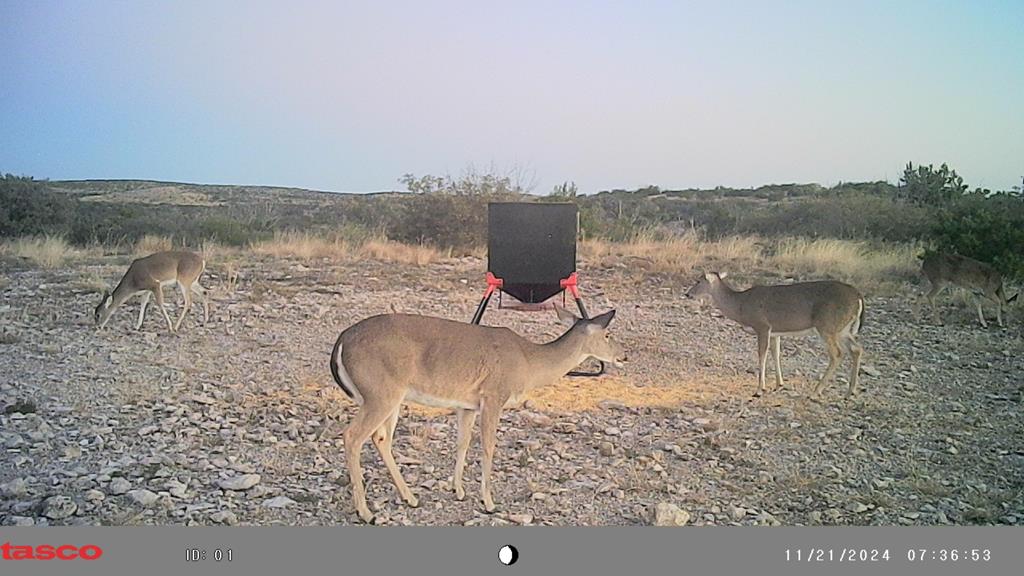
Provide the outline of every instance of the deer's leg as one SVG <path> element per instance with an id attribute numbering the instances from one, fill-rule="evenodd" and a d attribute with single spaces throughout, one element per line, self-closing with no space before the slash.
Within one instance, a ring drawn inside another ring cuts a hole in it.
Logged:
<path id="1" fill-rule="evenodd" d="M 993 293 L 988 295 L 988 299 L 994 303 L 996 308 L 997 323 L 1000 328 L 1004 327 L 1002 316 L 1003 302 L 1003 298 L 997 293 Z"/>
<path id="2" fill-rule="evenodd" d="M 775 360 L 775 378 L 776 390 L 781 390 L 783 386 L 783 379 L 781 367 L 781 339 L 777 336 L 772 336 L 771 338 L 773 355 Z"/>
<path id="3" fill-rule="evenodd" d="M 821 378 L 813 391 L 814 396 L 820 395 L 821 391 L 826 385 L 831 383 L 839 363 L 842 357 L 842 350 L 837 340 L 837 336 L 833 333 L 821 333 L 826 344 L 829 357 L 829 364 Z"/>
<path id="4" fill-rule="evenodd" d="M 179 329 L 191 306 L 191 290 L 179 281 L 178 285 L 183 297 L 184 301 L 180 315 L 174 327 L 175 331 Z"/>
<path id="5" fill-rule="evenodd" d="M 851 369 L 849 379 L 849 388 L 848 395 L 852 397 L 857 395 L 859 391 L 858 386 L 861 360 L 863 349 L 853 334 L 846 334 L 842 341 L 843 348 L 851 355 Z"/>
<path id="6" fill-rule="evenodd" d="M 758 360 L 758 389 L 753 397 L 759 397 L 765 392 L 767 355 L 771 338 L 771 333 L 770 329 L 762 330 L 757 330 Z"/>
<path id="7" fill-rule="evenodd" d="M 976 295 L 975 295 L 974 299 L 977 307 L 979 320 L 982 327 L 987 329 L 987 323 L 985 319 L 983 314 L 982 303 L 982 298 Z"/>
<path id="8" fill-rule="evenodd" d="M 482 401 L 481 418 L 482 471 L 481 489 L 482 499 L 486 512 L 493 512 L 495 508 L 491 493 L 491 485 L 490 480 L 496 443 L 496 433 L 502 407 L 506 399 L 491 399 Z"/>
<path id="9" fill-rule="evenodd" d="M 457 499 L 462 501 L 465 497 L 465 492 L 463 488 L 463 476 L 468 449 L 472 438 L 472 429 L 476 414 L 475 410 L 459 409 L 457 412 L 457 422 L 458 426 L 457 437 L 457 450 L 453 482 Z"/>
<path id="10" fill-rule="evenodd" d="M 141 302 L 139 314 L 137 322 L 135 326 L 135 330 L 140 330 L 143 324 L 144 318 L 145 313 L 152 293 L 148 291 L 142 293 L 142 302 Z"/>
<path id="11" fill-rule="evenodd" d="M 412 507 L 417 507 L 419 503 L 417 499 L 406 484 L 392 453 L 392 446 L 395 428 L 399 415 L 400 405 L 395 408 L 382 425 L 378 427 L 373 435 L 372 439 L 386 466 L 402 498 Z"/>
<path id="12" fill-rule="evenodd" d="M 937 304 L 936 306 L 935 297 L 945 288 L 945 284 L 940 281 L 932 281 L 930 290 L 925 296 L 929 303 L 932 311 L 933 322 L 939 325 L 940 321 L 938 315 Z"/>
<path id="13" fill-rule="evenodd" d="M 364 397 L 364 403 L 343 434 L 347 462 L 354 505 L 359 516 L 363 521 L 369 523 L 374 517 L 367 506 L 361 466 L 361 453 L 363 445 L 370 437 L 388 418 L 395 408 L 394 403 L 386 403 L 375 397 Z"/>
<path id="14" fill-rule="evenodd" d="M 204 312 L 204 324 L 208 323 L 209 319 L 209 298 L 206 289 L 201 286 L 197 280 L 192 284 L 190 288 L 195 294 L 199 295 L 202 301 Z"/>
<path id="15" fill-rule="evenodd" d="M 158 284 L 150 290 L 155 298 L 157 306 L 161 311 L 165 319 L 170 332 L 174 332 L 175 330 L 169 315 L 168 314 L 164 305 L 164 299 L 162 289 Z"/>

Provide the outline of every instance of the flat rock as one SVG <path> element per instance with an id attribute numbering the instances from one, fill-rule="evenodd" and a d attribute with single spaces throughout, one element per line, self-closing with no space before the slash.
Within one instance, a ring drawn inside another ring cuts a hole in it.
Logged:
<path id="1" fill-rule="evenodd" d="M 137 490 L 132 490 L 126 493 L 131 500 L 143 506 L 149 506 L 155 503 L 159 499 L 159 495 L 147 489 L 135 489 Z"/>
<path id="2" fill-rule="evenodd" d="M 117 477 L 112 479 L 108 487 L 108 492 L 113 495 L 119 495 L 127 493 L 131 488 L 131 483 L 126 479 L 122 477 Z"/>
<path id="3" fill-rule="evenodd" d="M 653 526 L 684 526 L 689 522 L 691 517 L 690 513 L 671 503 L 663 502 L 654 506 L 650 512 L 650 520 Z"/>
<path id="4" fill-rule="evenodd" d="M 218 523 L 229 525 L 237 525 L 238 521 L 237 516 L 234 512 L 225 510 L 226 511 L 218 511 L 211 514 L 210 517 L 211 521 Z"/>
<path id="5" fill-rule="evenodd" d="M 69 497 L 65 496 L 54 496 L 47 499 L 44 504 L 43 515 L 47 518 L 57 520 L 66 518 L 71 516 L 77 511 L 78 507 L 76 503 Z"/>
<path id="6" fill-rule="evenodd" d="M 296 501 L 286 496 L 278 496 L 263 501 L 261 506 L 268 508 L 285 508 L 296 503 Z"/>
<path id="7" fill-rule="evenodd" d="M 247 490 L 257 485 L 261 480 L 260 474 L 244 474 L 225 479 L 221 479 L 217 483 L 219 487 L 225 490 L 238 491 L 242 491 Z"/>

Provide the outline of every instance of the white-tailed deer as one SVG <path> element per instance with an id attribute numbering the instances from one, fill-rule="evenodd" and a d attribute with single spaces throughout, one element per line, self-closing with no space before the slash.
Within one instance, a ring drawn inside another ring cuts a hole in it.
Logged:
<path id="1" fill-rule="evenodd" d="M 361 450 L 371 436 L 402 498 L 411 506 L 418 506 L 418 500 L 408 488 L 392 455 L 392 442 L 402 402 L 456 409 L 458 426 L 454 486 L 457 499 L 464 499 L 463 471 L 477 411 L 481 416 L 482 473 L 481 494 L 486 511 L 494 511 L 490 480 L 498 423 L 503 407 L 519 402 L 526 391 L 552 384 L 589 357 L 619 366 L 624 359 L 622 349 L 610 339 L 607 328 L 616 311 L 612 310 L 586 321 L 559 307 L 558 317 L 573 326 L 557 339 L 546 344 L 535 344 L 505 328 L 482 326 L 433 317 L 403 314 L 378 315 L 362 320 L 342 332 L 335 343 L 330 363 L 335 382 L 361 407 L 343 434 L 355 510 L 363 521 L 370 522 L 373 517 L 367 506 L 361 467 Z"/>
<path id="2" fill-rule="evenodd" d="M 165 318 L 169 331 L 173 332 L 177 331 L 189 310 L 192 302 L 191 294 L 195 293 L 201 297 L 204 310 L 204 323 L 209 320 L 209 304 L 205 289 L 197 282 L 205 269 L 205 260 L 198 254 L 186 251 L 167 251 L 156 253 L 133 261 L 113 292 L 105 291 L 102 300 L 95 310 L 95 321 L 102 329 L 114 311 L 126 301 L 137 294 L 142 294 L 142 302 L 135 330 L 141 328 L 150 297 L 155 297 L 156 303 Z M 173 325 L 164 305 L 162 287 L 177 283 L 182 293 L 184 302 L 178 321 Z"/>
<path id="3" fill-rule="evenodd" d="M 982 327 L 988 327 L 982 309 L 982 298 L 996 304 L 997 321 L 999 326 L 1003 327 L 1002 311 L 1004 304 L 1013 302 L 1018 295 L 1008 298 L 1005 295 L 1002 277 L 992 266 L 967 257 L 951 254 L 931 253 L 923 259 L 922 271 L 932 285 L 926 297 L 931 306 L 933 321 L 939 324 L 938 311 L 934 298 L 950 285 L 958 286 L 973 293 L 977 307 L 979 320 Z"/>
<path id="4" fill-rule="evenodd" d="M 815 397 L 832 380 L 844 352 L 850 353 L 852 364 L 849 379 L 849 396 L 857 395 L 861 356 L 863 351 L 856 338 L 863 320 L 864 302 L 862 295 L 852 286 L 837 281 L 820 281 L 768 286 L 755 286 L 745 291 L 736 291 L 724 282 L 725 274 L 707 273 L 687 292 L 690 297 L 709 296 L 723 314 L 757 335 L 759 365 L 757 397 L 766 390 L 766 364 L 769 345 L 775 358 L 776 387 L 781 388 L 782 383 L 780 336 L 803 336 L 816 330 L 826 344 L 829 357 L 828 367 L 813 390 Z"/>

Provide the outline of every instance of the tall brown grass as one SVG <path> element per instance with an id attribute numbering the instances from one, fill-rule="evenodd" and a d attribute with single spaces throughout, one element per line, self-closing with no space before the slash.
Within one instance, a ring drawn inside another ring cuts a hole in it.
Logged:
<path id="1" fill-rule="evenodd" d="M 832 278 L 846 281 L 865 288 L 884 288 L 899 284 L 918 276 L 921 264 L 916 255 L 922 250 L 917 245 L 909 244 L 872 245 L 866 242 L 829 239 L 809 239 L 795 238 L 778 241 L 769 262 L 788 275 L 800 278 Z"/>
<path id="2" fill-rule="evenodd" d="M 763 255 L 762 241 L 757 237 L 729 237 L 713 241 L 705 240 L 695 231 L 689 231 L 680 235 L 664 237 L 651 233 L 639 233 L 626 242 L 615 242 L 599 239 L 587 239 L 580 245 L 580 254 L 585 259 L 600 263 L 619 259 L 633 262 L 652 272 L 677 273 L 689 273 L 697 269 L 719 264 L 752 265 L 760 261 Z"/>
<path id="3" fill-rule="evenodd" d="M 174 242 L 173 237 L 154 235 L 145 235 L 137 240 L 132 247 L 132 254 L 137 257 L 147 256 L 157 252 L 168 251 L 174 249 Z"/>
<path id="4" fill-rule="evenodd" d="M 0 246 L 0 253 L 28 260 L 38 266 L 49 269 L 55 268 L 61 265 L 70 258 L 78 255 L 81 251 L 73 247 L 61 236 L 26 237 L 5 241 Z"/>
<path id="5" fill-rule="evenodd" d="M 278 257 L 292 257 L 306 260 L 327 259 L 335 261 L 358 260 L 364 258 L 422 266 L 451 256 L 451 250 L 441 250 L 430 246 L 408 244 L 382 239 L 370 239 L 360 243 L 346 240 L 336 236 L 324 236 L 300 232 L 282 232 L 275 234 L 273 239 L 253 244 L 252 249 L 255 253 Z"/>
<path id="6" fill-rule="evenodd" d="M 597 264 L 606 264 L 617 261 L 628 266 L 643 268 L 649 272 L 682 275 L 696 274 L 701 271 L 727 271 L 747 281 L 765 283 L 788 277 L 799 280 L 822 279 L 835 279 L 849 282 L 865 290 L 887 291 L 917 276 L 920 266 L 916 256 L 921 248 L 913 244 L 892 244 L 876 245 L 866 242 L 829 239 L 791 238 L 772 240 L 751 236 L 737 236 L 708 241 L 695 231 L 689 231 L 680 235 L 666 236 L 642 233 L 625 242 L 611 242 L 603 240 L 585 240 L 580 247 L 580 253 L 584 260 Z"/>
<path id="7" fill-rule="evenodd" d="M 452 254 L 451 248 L 445 251 L 430 246 L 406 244 L 387 240 L 370 240 L 361 246 L 359 253 L 364 257 L 384 261 L 411 264 L 421 266 L 443 259 L 450 258 Z"/>
<path id="8" fill-rule="evenodd" d="M 342 238 L 316 235 L 305 232 L 286 231 L 275 233 L 273 239 L 259 242 L 252 245 L 252 250 L 259 254 L 280 257 L 292 257 L 306 260 L 319 259 L 343 260 L 351 258 L 353 248 Z"/>

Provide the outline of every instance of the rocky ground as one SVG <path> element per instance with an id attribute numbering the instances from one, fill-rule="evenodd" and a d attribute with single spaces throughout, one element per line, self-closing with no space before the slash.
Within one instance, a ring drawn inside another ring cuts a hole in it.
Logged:
<path id="1" fill-rule="evenodd" d="M 946 298 L 946 327 L 919 320 L 909 295 L 870 296 L 863 336 L 867 365 L 859 399 L 845 400 L 843 379 L 814 403 L 803 394 L 825 365 L 823 346 L 815 337 L 784 340 L 785 390 L 754 400 L 754 339 L 704 305 L 681 298 L 690 279 L 645 274 L 630 262 L 582 263 L 582 285 L 592 313 L 617 306 L 613 334 L 630 352 L 631 364 L 600 379 L 568 378 L 503 416 L 494 479 L 498 513 L 486 515 L 478 501 L 479 447 L 470 450 L 466 501 L 457 501 L 451 492 L 455 417 L 442 411 L 405 407 L 394 446 L 406 479 L 421 499 L 417 510 L 401 504 L 376 451 L 367 443 L 363 458 L 371 505 L 382 525 L 521 524 L 577 525 L 700 524 L 1024 524 L 1024 360 L 1020 313 L 1011 312 L 1009 329 L 981 329 L 960 300 Z M 350 500 L 341 431 L 356 409 L 332 382 L 327 364 L 336 333 L 358 319 L 392 309 L 469 319 L 482 290 L 483 260 L 466 257 L 418 267 L 370 261 L 308 262 L 233 256 L 210 264 L 204 283 L 212 289 L 212 318 L 206 326 L 195 311 L 180 334 L 170 335 L 153 307 L 141 332 L 131 330 L 138 300 L 118 312 L 103 333 L 91 324 L 100 279 L 111 283 L 124 271 L 125 257 L 96 258 L 65 270 L 45 271 L 7 260 L 0 267 L 0 525 L 128 524 L 345 524 L 357 522 Z M 491 309 L 484 323 L 508 325 L 538 342 L 558 335 L 554 315 Z"/>

